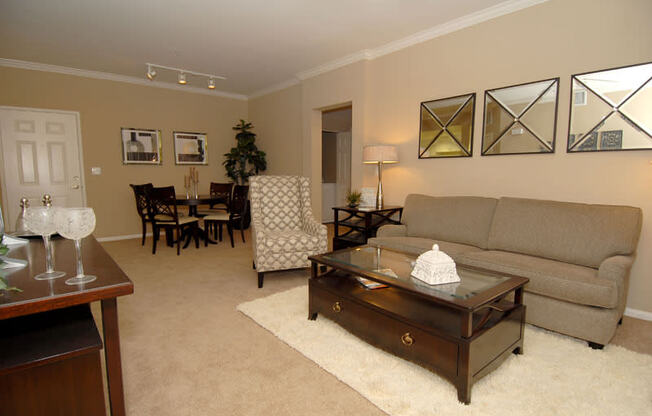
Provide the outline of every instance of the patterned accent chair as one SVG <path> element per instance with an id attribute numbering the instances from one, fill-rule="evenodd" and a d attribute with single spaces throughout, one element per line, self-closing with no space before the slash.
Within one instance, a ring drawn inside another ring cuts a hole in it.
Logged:
<path id="1" fill-rule="evenodd" d="M 327 252 L 327 228 L 315 220 L 311 210 L 310 183 L 308 178 L 296 176 L 254 176 L 249 178 L 250 184 L 250 200 L 251 208 L 254 267 L 258 272 L 258 287 L 262 289 L 265 272 L 308 267 L 311 266 L 307 256 Z"/>

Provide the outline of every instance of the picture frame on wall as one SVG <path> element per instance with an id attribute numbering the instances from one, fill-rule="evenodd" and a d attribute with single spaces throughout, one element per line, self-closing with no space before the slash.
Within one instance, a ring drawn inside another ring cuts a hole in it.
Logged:
<path id="1" fill-rule="evenodd" d="M 161 165 L 161 138 L 160 130 L 129 128 L 121 128 L 122 157 L 122 161 L 124 165 L 135 164 L 142 164 Z"/>
<path id="2" fill-rule="evenodd" d="M 196 133 L 175 131 L 173 133 L 175 156 L 175 164 L 180 165 L 208 165 L 207 154 L 207 137 L 206 133 Z"/>

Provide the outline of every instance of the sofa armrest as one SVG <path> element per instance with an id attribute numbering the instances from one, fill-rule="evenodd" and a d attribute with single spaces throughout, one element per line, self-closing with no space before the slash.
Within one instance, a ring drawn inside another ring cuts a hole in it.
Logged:
<path id="1" fill-rule="evenodd" d="M 617 307 L 621 314 L 623 313 L 625 307 L 628 288 L 629 286 L 629 274 L 634 260 L 633 256 L 616 255 L 605 259 L 600 265 L 598 271 L 598 277 L 604 279 L 610 280 L 616 283 L 618 290 L 618 302 Z"/>
<path id="2" fill-rule="evenodd" d="M 402 224 L 400 225 L 385 225 L 380 227 L 377 231 L 376 237 L 392 237 L 407 236 L 407 226 Z"/>

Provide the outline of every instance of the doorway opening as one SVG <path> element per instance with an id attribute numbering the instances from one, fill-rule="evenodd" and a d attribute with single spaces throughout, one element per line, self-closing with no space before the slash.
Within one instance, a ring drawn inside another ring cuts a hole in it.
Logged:
<path id="1" fill-rule="evenodd" d="M 322 222 L 327 223 L 333 222 L 333 207 L 346 205 L 346 195 L 351 188 L 352 112 L 352 105 L 322 111 Z"/>

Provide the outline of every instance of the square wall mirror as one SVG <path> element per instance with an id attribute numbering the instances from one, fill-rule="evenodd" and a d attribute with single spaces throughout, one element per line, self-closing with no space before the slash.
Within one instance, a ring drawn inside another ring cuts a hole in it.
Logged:
<path id="1" fill-rule="evenodd" d="M 569 130 L 567 152 L 634 150 L 652 149 L 652 63 L 636 65 L 588 73 L 573 75 L 571 79 L 572 90 L 570 107 Z"/>
<path id="2" fill-rule="evenodd" d="M 420 104 L 419 158 L 470 157 L 472 153 L 473 132 L 475 105 L 475 93 L 424 102 Z"/>
<path id="3" fill-rule="evenodd" d="M 496 155 L 542 153 L 554 153 L 555 143 L 557 111 L 559 78 L 545 80 L 485 91 L 484 119 L 482 145 L 482 155 Z"/>

